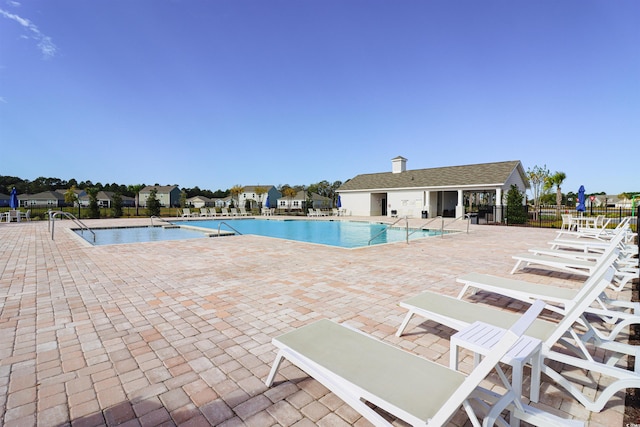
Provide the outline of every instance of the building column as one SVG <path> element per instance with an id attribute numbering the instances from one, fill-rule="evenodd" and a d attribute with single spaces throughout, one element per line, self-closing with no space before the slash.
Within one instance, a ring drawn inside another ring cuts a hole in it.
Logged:
<path id="1" fill-rule="evenodd" d="M 496 191 L 496 199 L 495 216 L 494 221 L 500 223 L 498 222 L 502 222 L 503 217 L 502 213 L 503 213 L 502 192 L 502 188 L 497 188 Z"/>
<path id="2" fill-rule="evenodd" d="M 434 216 L 431 207 L 430 199 L 431 199 L 430 191 L 424 191 L 424 197 L 423 210 L 427 210 L 427 216 L 430 217 Z"/>
<path id="3" fill-rule="evenodd" d="M 456 207 L 456 212 L 455 217 L 458 218 L 462 217 L 464 214 L 464 207 L 463 190 L 459 189 L 461 190 L 458 190 L 458 199 Z"/>

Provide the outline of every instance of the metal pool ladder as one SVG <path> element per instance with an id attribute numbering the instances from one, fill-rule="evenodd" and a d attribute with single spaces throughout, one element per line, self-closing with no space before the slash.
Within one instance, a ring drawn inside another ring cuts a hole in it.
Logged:
<path id="1" fill-rule="evenodd" d="M 368 246 L 370 246 L 372 241 L 374 240 L 394 225 L 403 220 L 405 220 L 406 238 L 406 242 L 409 243 L 409 239 L 408 216 L 398 218 L 394 223 L 388 225 L 383 229 L 379 232 L 372 238 L 368 241 Z"/>
<path id="2" fill-rule="evenodd" d="M 96 236 L 94 231 L 88 227 L 80 220 L 70 213 L 62 211 L 54 211 L 48 210 L 48 227 L 51 232 L 51 237 L 54 241 L 55 221 L 55 217 L 58 215 L 63 215 L 74 222 L 80 228 L 81 232 L 88 231 L 93 235 L 93 242 L 95 243 Z"/>
<path id="3" fill-rule="evenodd" d="M 226 222 L 225 221 L 221 221 L 218 226 L 218 238 L 220 235 L 221 227 L 223 224 L 230 228 L 231 229 L 236 233 L 239 235 L 242 235 L 242 233 L 237 230 Z"/>

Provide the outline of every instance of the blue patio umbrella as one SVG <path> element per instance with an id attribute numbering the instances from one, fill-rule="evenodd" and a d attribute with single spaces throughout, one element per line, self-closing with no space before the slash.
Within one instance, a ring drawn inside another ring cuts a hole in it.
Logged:
<path id="1" fill-rule="evenodd" d="M 578 192 L 578 203 L 575 209 L 579 212 L 584 212 L 586 211 L 585 202 L 585 189 L 583 185 L 581 185 Z"/>
<path id="2" fill-rule="evenodd" d="M 341 208 L 341 199 L 340 195 L 338 195 L 337 202 L 336 206 L 339 208 Z"/>
<path id="3" fill-rule="evenodd" d="M 266 208 L 270 208 L 269 201 L 269 197 L 268 195 L 265 201 L 264 206 Z"/>
<path id="4" fill-rule="evenodd" d="M 16 188 L 14 187 L 11 192 L 10 195 L 10 208 L 13 209 L 17 209 L 19 205 Z"/>

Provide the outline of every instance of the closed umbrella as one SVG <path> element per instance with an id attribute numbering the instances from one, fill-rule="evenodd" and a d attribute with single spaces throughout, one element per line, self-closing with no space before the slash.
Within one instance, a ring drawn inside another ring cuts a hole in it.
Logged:
<path id="1" fill-rule="evenodd" d="M 341 208 L 341 199 L 340 195 L 338 195 L 337 202 L 337 207 L 340 208 Z"/>
<path id="2" fill-rule="evenodd" d="M 578 203 L 575 209 L 579 212 L 584 212 L 586 211 L 585 202 L 585 189 L 583 185 L 581 185 L 578 192 Z"/>
<path id="3" fill-rule="evenodd" d="M 16 188 L 14 187 L 11 192 L 10 195 L 10 208 L 13 209 L 17 209 L 19 205 Z"/>
<path id="4" fill-rule="evenodd" d="M 264 206 L 266 208 L 270 208 L 269 200 L 269 196 L 268 195 L 265 201 Z"/>

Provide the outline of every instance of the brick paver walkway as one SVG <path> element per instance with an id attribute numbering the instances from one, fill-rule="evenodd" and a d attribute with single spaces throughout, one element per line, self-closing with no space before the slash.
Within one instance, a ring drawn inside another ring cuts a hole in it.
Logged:
<path id="1" fill-rule="evenodd" d="M 328 318 L 353 325 L 381 339 L 447 365 L 450 330 L 430 322 L 413 321 L 403 338 L 393 336 L 405 313 L 398 301 L 427 289 L 455 296 L 460 287 L 454 278 L 471 271 L 507 276 L 514 263 L 510 256 L 534 246 L 543 246 L 556 235 L 552 230 L 482 226 L 471 226 L 471 233 L 351 250 L 252 236 L 242 236 L 96 247 L 83 244 L 68 229 L 70 221 L 58 221 L 53 242 L 45 222 L 0 224 L 0 426 L 92 426 L 105 425 L 154 426 L 247 425 L 251 426 L 370 425 L 365 419 L 305 373 L 285 362 L 273 388 L 263 385 L 276 353 L 270 339 L 316 319 Z M 616 394 L 602 413 L 592 414 L 552 384 L 544 383 L 540 408 L 587 422 L 589 426 L 621 426 L 625 394 Z M 564 274 L 524 270 L 517 278 L 577 288 L 583 280 Z M 149 224 L 147 220 L 87 220 L 90 226 Z M 500 305 L 516 311 L 522 304 L 499 300 Z M 459 426 L 466 422 L 463 411 L 452 421 Z M 468 368 L 472 361 L 468 354 L 462 365 Z"/>

